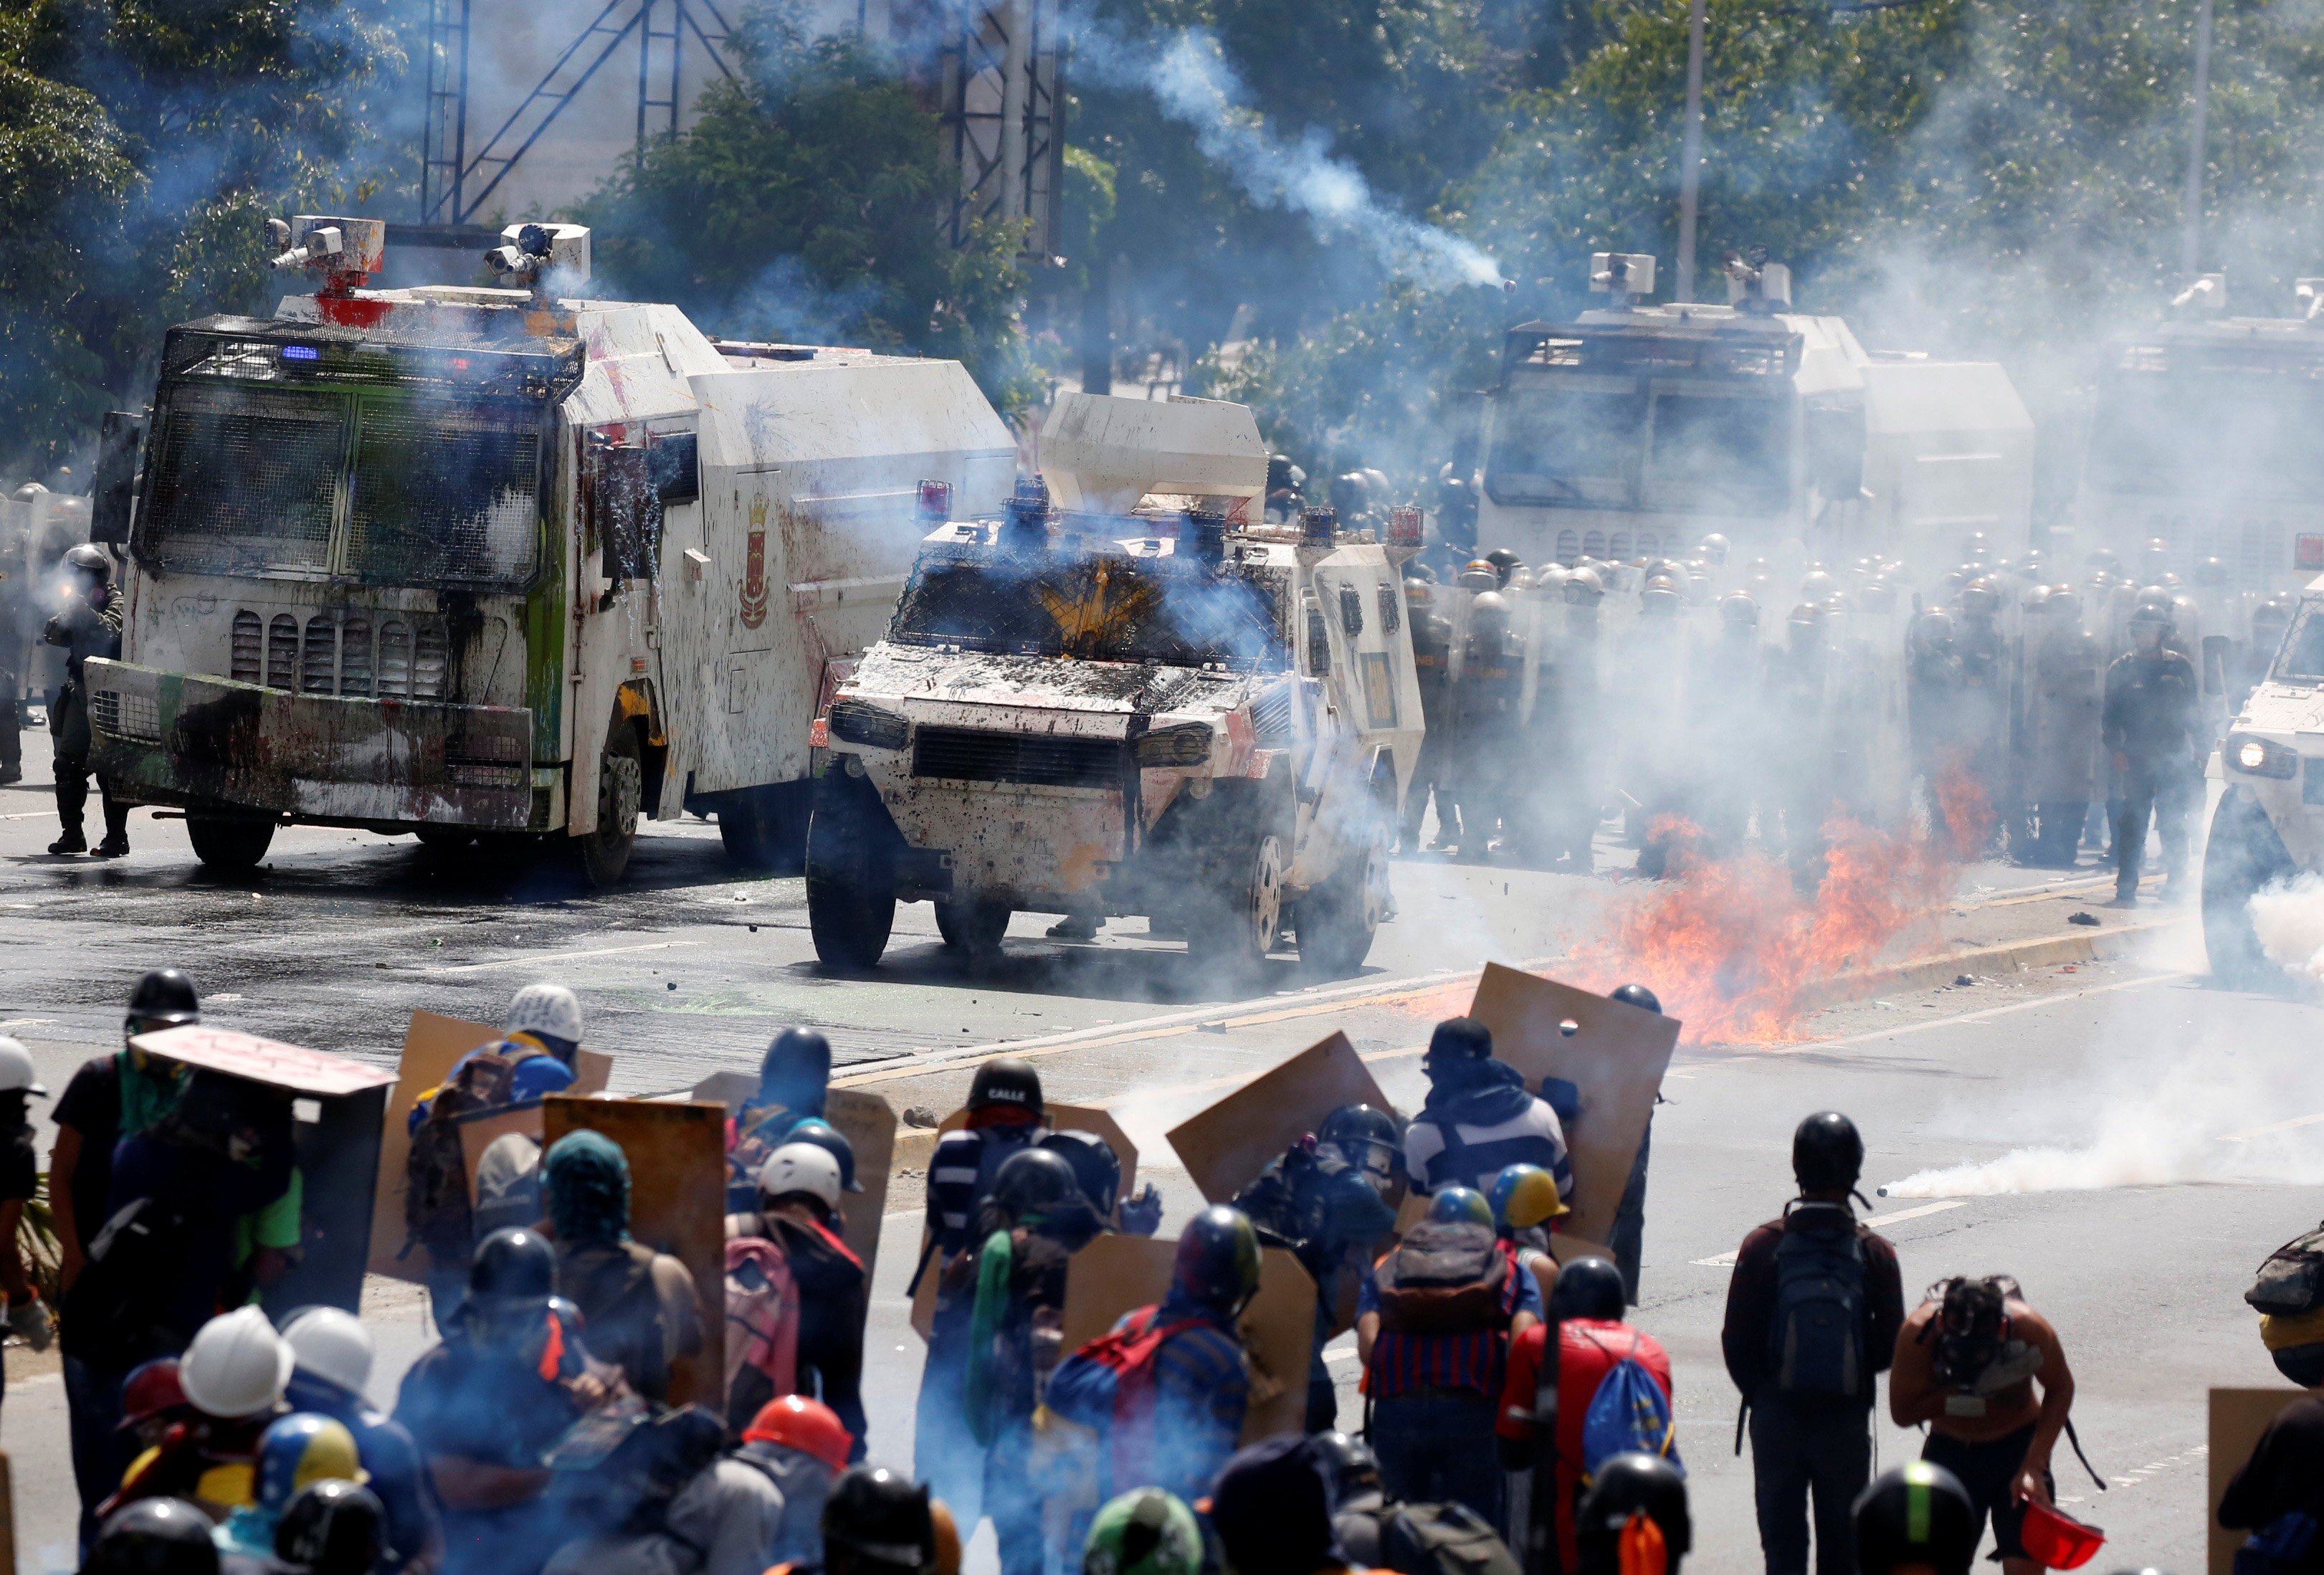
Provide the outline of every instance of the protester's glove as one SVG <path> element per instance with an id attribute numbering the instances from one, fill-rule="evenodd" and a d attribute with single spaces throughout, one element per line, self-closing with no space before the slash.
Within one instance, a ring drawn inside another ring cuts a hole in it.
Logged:
<path id="1" fill-rule="evenodd" d="M 35 1352 L 46 1352 L 53 1340 L 53 1322 L 47 1306 L 36 1295 L 21 1303 L 13 1304 L 8 1308 L 7 1320 L 9 1331 L 24 1339 Z"/>
<path id="2" fill-rule="evenodd" d="M 2039 1347 L 2024 1341 L 2010 1340 L 2004 1348 L 2000 1355 L 1979 1374 L 1971 1386 L 1971 1393 L 1983 1396 L 1990 1396 L 2028 1378 L 2043 1367 L 2044 1354 Z"/>
<path id="3" fill-rule="evenodd" d="M 1137 1196 L 1122 1201 L 1120 1211 L 1122 1230 L 1125 1233 L 1151 1238 L 1158 1230 L 1163 1211 L 1161 1195 L 1150 1181 Z"/>

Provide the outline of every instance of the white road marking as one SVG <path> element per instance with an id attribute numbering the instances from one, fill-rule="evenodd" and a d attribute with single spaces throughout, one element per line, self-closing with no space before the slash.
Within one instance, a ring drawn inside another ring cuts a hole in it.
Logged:
<path id="1" fill-rule="evenodd" d="M 1870 1229 L 1931 1215 L 1963 1206 L 1965 1200 L 1947 1200 L 1866 1218 L 1861 1223 Z M 1737 1261 L 1739 1248 L 1691 1262 L 1697 1266 L 1732 1267 Z"/>
<path id="2" fill-rule="evenodd" d="M 2222 1136 L 2219 1141 L 2233 1143 L 2241 1143 L 2252 1138 L 2302 1128 L 2324 1122 L 2324 1113 L 2315 1113 Z"/>
<path id="3" fill-rule="evenodd" d="M 0 821 L 15 821 L 32 818 L 56 818 L 59 813 L 56 809 L 51 809 L 0 815 Z"/>
<path id="4" fill-rule="evenodd" d="M 679 940 L 650 944 L 553 953 L 530 954 L 481 963 L 426 968 L 420 971 L 434 974 L 457 974 L 518 967 L 528 967 L 549 962 L 700 945 L 702 941 Z"/>

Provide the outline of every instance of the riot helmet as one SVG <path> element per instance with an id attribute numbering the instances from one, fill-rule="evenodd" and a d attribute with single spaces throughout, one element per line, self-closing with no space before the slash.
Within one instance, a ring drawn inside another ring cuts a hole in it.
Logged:
<path id="1" fill-rule="evenodd" d="M 1383 1490 L 1377 1459 L 1364 1441 L 1343 1432 L 1333 1430 L 1312 1435 L 1312 1447 L 1332 1488 L 1333 1509 L 1344 1508 L 1352 1499 L 1370 1494 L 1378 1494 Z"/>
<path id="2" fill-rule="evenodd" d="M 1684 1477 L 1676 1465 L 1664 1455 L 1629 1450 L 1600 1463 L 1577 1513 L 1576 1530 L 1584 1575 L 1615 1575 L 1626 1567 L 1620 1550 L 1624 1541 L 1641 1534 L 1658 1535 L 1665 1555 L 1662 1566 L 1666 1575 L 1675 1575 L 1691 1547 L 1691 1524 Z"/>
<path id="3" fill-rule="evenodd" d="M 1981 531 L 1972 531 L 1962 539 L 1960 556 L 1963 563 L 1981 563 L 1988 555 L 1988 544 L 1987 536 Z"/>
<path id="4" fill-rule="evenodd" d="M 1660 1015 L 1662 1009 L 1658 999 L 1652 990 L 1640 984 L 1629 983 L 1619 987 L 1610 993 L 1609 998 Z"/>
<path id="5" fill-rule="evenodd" d="M 1860 587 L 1857 594 L 1858 606 L 1866 612 L 1886 615 L 1893 612 L 1897 602 L 1895 584 L 1883 573 L 1869 579 Z"/>
<path id="6" fill-rule="evenodd" d="M 311 1575 L 372 1575 L 383 1548 L 385 1513 L 380 1499 L 368 1488 L 351 1479 L 326 1478 L 304 1486 L 285 1507 L 275 1529 L 275 1550 L 278 1556 L 309 1570 Z"/>
<path id="7" fill-rule="evenodd" d="M 1696 551 L 1699 557 L 1712 566 L 1723 566 L 1730 548 L 1729 540 L 1721 533 L 1712 532 L 1704 536 L 1698 544 Z"/>
<path id="8" fill-rule="evenodd" d="M 198 997 L 187 975 L 178 968 L 169 967 L 149 972 L 141 978 L 129 1001 L 124 1022 L 124 1036 L 200 1022 Z"/>
<path id="9" fill-rule="evenodd" d="M 1981 575 L 1964 583 L 1959 596 L 1959 603 L 1964 614 L 1972 617 L 1988 617 L 1999 610 L 2000 595 L 1992 580 Z"/>
<path id="10" fill-rule="evenodd" d="M 1334 1109 L 1315 1134 L 1319 1144 L 1337 1150 L 1345 1162 L 1384 1185 L 1392 1177 L 1400 1151 L 1400 1136 L 1396 1120 L 1386 1112 L 1362 1102 Z"/>
<path id="11" fill-rule="evenodd" d="M 1432 610 L 1434 587 L 1431 582 L 1408 575 L 1403 582 L 1403 592 L 1406 604 L 1417 614 L 1425 615 Z"/>
<path id="12" fill-rule="evenodd" d="M 1924 1460 L 1914 1460 L 1884 1473 L 1858 1497 L 1852 1510 L 1856 1561 L 1861 1575 L 1886 1575 L 1903 1566 L 1927 1566 L 1941 1575 L 1968 1575 L 1982 1530 L 1983 1516 L 1960 1482 L 1947 1469 Z"/>
<path id="13" fill-rule="evenodd" d="M 1061 1156 L 1070 1167 L 1081 1194 L 1101 1217 L 1111 1219 L 1119 1199 L 1121 1179 L 1121 1163 L 1110 1143 L 1098 1134 L 1074 1129 L 1058 1129 L 1041 1139 L 1040 1148 Z M 1014 1158 L 1001 1166 L 1004 1172 Z"/>
<path id="14" fill-rule="evenodd" d="M 109 585 L 111 575 L 111 562 L 97 547 L 87 543 L 72 547 L 64 556 L 61 565 L 68 572 L 86 576 L 96 585 Z"/>
<path id="15" fill-rule="evenodd" d="M 2128 625 L 2135 640 L 2144 649 L 2158 648 L 2171 634 L 2174 622 L 2172 603 L 2169 593 L 2162 587 L 2151 585 L 2138 591 L 2135 605 L 2128 620 Z"/>
<path id="16" fill-rule="evenodd" d="M 862 1193 L 865 1189 L 857 1179 L 855 1161 L 852 1143 L 825 1119 L 809 1118 L 796 1124 L 785 1138 L 785 1144 L 807 1144 L 825 1149 L 836 1163 L 841 1173 L 843 1191 Z"/>
<path id="17" fill-rule="evenodd" d="M 819 1114 L 824 1110 L 832 1062 L 831 1044 L 824 1034 L 813 1028 L 795 1027 L 785 1029 L 771 1041 L 761 1062 L 759 1099 L 790 1110 Z"/>
<path id="18" fill-rule="evenodd" d="M 1853 1188 L 1860 1177 L 1865 1152 L 1861 1137 L 1850 1119 L 1840 1112 L 1828 1110 L 1811 1115 L 1801 1122 L 1794 1137 L 1792 1162 L 1795 1178 L 1803 1191 Z"/>
<path id="19" fill-rule="evenodd" d="M 2161 579 L 2166 572 L 2171 552 L 2170 545 L 2166 539 L 2156 535 L 2147 539 L 2142 549 L 2142 576 L 2150 581 Z"/>
<path id="20" fill-rule="evenodd" d="M 1619 1320 L 1627 1303 L 1626 1287 L 1618 1266 L 1604 1257 L 1584 1257 L 1563 1264 L 1552 1294 L 1550 1315 L 1554 1320 L 1577 1319 Z"/>
<path id="21" fill-rule="evenodd" d="M 1045 1110 L 1039 1073 L 1029 1062 L 1016 1056 L 999 1056 L 982 1064 L 973 1076 L 965 1105 L 971 1112 L 994 1105 L 1020 1110 L 1038 1121 Z"/>
<path id="22" fill-rule="evenodd" d="M 1498 589 L 1500 582 L 1498 572 L 1489 562 L 1480 557 L 1472 559 L 1463 566 L 1457 577 L 1456 584 L 1462 589 L 1479 593 L 1491 592 Z"/>
<path id="23" fill-rule="evenodd" d="M 1640 609 L 1642 616 L 1653 618 L 1674 618 L 1683 611 L 1685 599 L 1677 581 L 1671 576 L 1657 575 L 1649 577 L 1641 590 Z"/>
<path id="24" fill-rule="evenodd" d="M 1955 636 L 1953 622 L 1950 614 L 1941 609 L 1932 609 L 1921 614 L 1916 621 L 1914 632 L 1915 640 L 1923 650 L 1941 653 L 1950 649 Z"/>
<path id="25" fill-rule="evenodd" d="M 1043 1212 L 1082 1199 L 1078 1180 L 1071 1163 L 1062 1155 L 1044 1147 L 1021 1149 L 1004 1161 L 994 1174 L 991 1201 L 1014 1220 L 1030 1214 Z"/>
<path id="26" fill-rule="evenodd" d="M 1562 565 L 1553 561 L 1543 565 L 1533 571 L 1532 588 L 1545 599 L 1562 599 L 1564 587 L 1571 576 L 1571 571 Z"/>
<path id="27" fill-rule="evenodd" d="M 1257 1233 L 1247 1215 L 1228 1205 L 1216 1205 L 1204 1211 L 1188 1222 L 1177 1246 L 1172 1274 L 1172 1294 L 1227 1317 L 1238 1315 L 1259 1287 L 1260 1253 Z"/>
<path id="28" fill-rule="evenodd" d="M 1748 592 L 1739 589 L 1730 593 L 1720 600 L 1720 612 L 1723 625 L 1731 632 L 1740 633 L 1757 631 L 1759 611 L 1757 603 Z"/>
<path id="29" fill-rule="evenodd" d="M 1493 567 L 1501 585 L 1506 588 L 1516 571 L 1523 566 L 1523 560 L 1512 550 L 1506 548 L 1498 548 L 1486 552 L 1483 559 Z"/>
<path id="30" fill-rule="evenodd" d="M 2082 615 L 2082 599 L 2080 592 L 2070 584 L 2050 586 L 2042 609 L 2053 628 L 2078 628 Z"/>
<path id="31" fill-rule="evenodd" d="M 1510 609 L 1508 602 L 1498 590 L 1480 593 L 1473 600 L 1471 610 L 1472 623 L 1478 632 L 1490 636 L 1497 636 L 1507 632 L 1509 625 Z"/>
<path id="32" fill-rule="evenodd" d="M 1799 594 L 1803 602 L 1821 603 L 1840 589 L 1839 581 L 1829 573 L 1819 568 L 1804 576 Z"/>
<path id="33" fill-rule="evenodd" d="M 1585 563 L 1573 567 L 1563 585 L 1563 597 L 1569 605 L 1594 606 L 1601 600 L 1605 593 L 1604 578 L 1594 566 Z"/>
<path id="34" fill-rule="evenodd" d="M 467 1285 L 468 1301 L 488 1310 L 518 1303 L 543 1301 L 553 1293 L 556 1270 L 555 1248 L 545 1237 L 530 1230 L 512 1228 L 493 1231 L 477 1245 L 472 1258 Z"/>
<path id="35" fill-rule="evenodd" d="M 1490 1228 L 1494 1225 L 1493 1210 L 1484 1195 L 1467 1186 L 1452 1185 L 1442 1188 L 1432 1196 L 1426 1218 L 1434 1223 L 1475 1224 Z"/>
<path id="36" fill-rule="evenodd" d="M 936 1560 L 936 1540 L 927 1488 L 884 1467 L 857 1466 L 844 1472 L 832 1487 L 825 1505 L 821 1527 L 826 1549 L 826 1568 L 871 1569 L 887 1575 L 933 1575 Z"/>
<path id="37" fill-rule="evenodd" d="M 2227 566 L 2222 559 L 2216 556 L 2206 557 L 2195 566 L 2193 581 L 2196 585 L 2205 588 L 2222 588 L 2227 584 L 2228 576 Z"/>
<path id="38" fill-rule="evenodd" d="M 191 1503 L 174 1497 L 150 1497 L 134 1501 L 109 1516 L 98 1533 L 81 1568 L 84 1575 L 217 1575 L 221 1562 L 208 1518 Z"/>

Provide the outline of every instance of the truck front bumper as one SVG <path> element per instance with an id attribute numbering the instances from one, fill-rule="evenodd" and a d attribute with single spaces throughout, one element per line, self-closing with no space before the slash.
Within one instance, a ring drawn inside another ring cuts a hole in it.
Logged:
<path id="1" fill-rule="evenodd" d="M 374 826 L 450 824 L 512 831 L 532 826 L 534 802 L 530 710 L 301 694 L 210 676 L 177 673 L 93 658 L 85 664 L 92 735 L 91 769 L 131 802 L 217 806 L 309 821 Z"/>

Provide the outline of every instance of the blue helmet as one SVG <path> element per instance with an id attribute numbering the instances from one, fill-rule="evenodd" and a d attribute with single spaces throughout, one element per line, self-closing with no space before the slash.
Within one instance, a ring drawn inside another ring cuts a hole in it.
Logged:
<path id="1" fill-rule="evenodd" d="M 300 1412 L 283 1416 L 271 1424 L 260 1440 L 255 1475 L 255 1491 L 259 1510 L 271 1516 L 279 1516 L 300 1490 L 315 1481 L 336 1479 L 361 1483 L 366 1479 L 353 1433 L 343 1423 L 321 1414 Z"/>
<path id="2" fill-rule="evenodd" d="M 1490 1229 L 1494 1222 L 1493 1211 L 1484 1196 L 1471 1188 L 1455 1185 L 1444 1188 L 1434 1193 L 1431 1199 L 1428 1218 L 1432 1222 L 1460 1222 L 1480 1224 Z"/>

